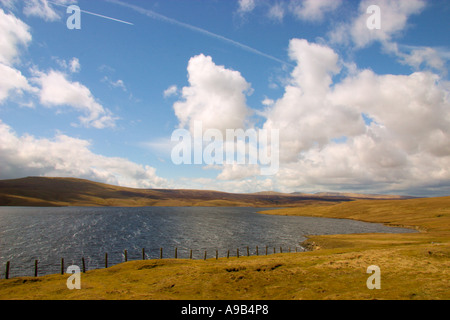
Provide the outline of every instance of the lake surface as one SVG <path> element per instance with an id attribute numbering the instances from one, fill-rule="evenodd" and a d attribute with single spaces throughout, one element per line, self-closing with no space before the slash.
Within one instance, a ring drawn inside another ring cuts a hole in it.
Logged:
<path id="1" fill-rule="evenodd" d="M 6 261 L 10 261 L 10 277 L 25 276 L 34 276 L 34 259 L 39 260 L 39 275 L 59 273 L 61 258 L 65 259 L 65 268 L 73 264 L 81 266 L 81 258 L 84 256 L 87 270 L 104 267 L 105 253 L 108 253 L 108 266 L 124 262 L 124 250 L 128 251 L 128 260 L 142 259 L 142 247 L 148 260 L 158 258 L 163 247 L 163 258 L 173 258 L 176 247 L 179 258 L 189 258 L 190 250 L 193 250 L 193 259 L 203 259 L 205 249 L 209 258 L 214 258 L 217 250 L 222 258 L 230 251 L 230 256 L 236 256 L 236 250 L 240 249 L 240 255 L 246 255 L 248 245 L 251 255 L 256 254 L 256 246 L 259 246 L 259 254 L 265 254 L 265 247 L 269 247 L 269 253 L 273 253 L 273 247 L 278 253 L 283 247 L 283 252 L 299 250 L 303 250 L 300 245 L 307 235 L 363 233 L 400 233 L 415 232 L 407 229 L 387 227 L 383 225 L 349 220 L 305 217 L 297 217 L 266 215 L 256 213 L 267 209 L 253 208 L 188 207 L 100 208 L 70 207 L 58 208 L 0 207 L 0 266 L 1 278 L 4 278 Z"/>

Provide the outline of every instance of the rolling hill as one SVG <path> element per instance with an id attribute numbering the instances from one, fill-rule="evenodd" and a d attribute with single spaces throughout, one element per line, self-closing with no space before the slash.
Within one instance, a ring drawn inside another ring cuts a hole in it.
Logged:
<path id="1" fill-rule="evenodd" d="M 115 186 L 81 179 L 69 178 L 27 177 L 27 178 L 8 180 L 0 180 L 0 206 L 111 206 L 126 207 L 153 206 L 227 206 L 282 207 L 302 206 L 314 203 L 333 203 L 358 199 L 400 199 L 405 198 L 400 196 L 390 196 L 329 193 L 317 194 L 286 194 L 274 192 L 264 192 L 248 194 L 229 193 L 216 191 L 198 190 L 152 189 L 138 189 Z"/>

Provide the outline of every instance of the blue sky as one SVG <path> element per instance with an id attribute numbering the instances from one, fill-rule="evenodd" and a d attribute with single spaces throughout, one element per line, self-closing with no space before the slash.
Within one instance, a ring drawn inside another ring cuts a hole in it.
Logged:
<path id="1" fill-rule="evenodd" d="M 0 179 L 30 176 L 71 176 L 120 185 L 143 188 L 181 188 L 212 189 L 233 192 L 279 191 L 284 192 L 314 192 L 325 191 L 435 195 L 450 195 L 450 107 L 448 70 L 450 55 L 448 38 L 450 3 L 444 0 L 383 0 L 371 1 L 337 0 L 274 1 L 266 0 L 216 1 L 58 0 L 0 1 L 0 67 L 3 71 L 0 82 Z M 190 131 L 194 120 L 203 122 L 205 126 L 221 130 L 239 128 L 280 129 L 280 169 L 274 176 L 264 176 L 250 165 L 174 165 L 171 158 L 171 134 L 180 126 Z M 68 30 L 66 7 L 75 4 L 82 10 L 80 30 Z M 365 23 L 370 16 L 365 10 L 373 3 L 381 8 L 381 30 L 369 30 Z M 128 24 L 86 13 L 94 13 L 132 23 Z M 217 101 L 222 101 L 220 110 L 215 106 Z"/>

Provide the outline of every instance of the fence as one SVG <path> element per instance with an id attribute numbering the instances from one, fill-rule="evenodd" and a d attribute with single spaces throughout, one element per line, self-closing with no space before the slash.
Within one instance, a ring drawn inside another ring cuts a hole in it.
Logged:
<path id="1" fill-rule="evenodd" d="M 4 275 L 4 279 L 10 279 L 11 262 L 7 260 Z M 271 247 L 265 246 L 265 249 L 262 255 L 277 254 L 276 247 Z M 291 250 L 290 246 L 287 250 L 283 251 L 283 249 L 280 245 L 278 253 L 284 253 L 299 252 L 298 246 Z M 34 262 L 34 277 L 39 277 L 39 261 L 37 258 Z M 164 256 L 165 251 L 163 248 L 159 248 L 159 259 L 170 259 L 172 256 Z M 65 259 L 61 257 L 60 266 L 60 272 L 62 276 L 65 272 Z M 86 271 L 86 262 L 85 257 L 81 257 L 81 269 L 84 274 Z M 123 262 L 128 262 L 128 250 L 124 250 L 122 255 L 123 259 L 122 263 Z M 105 253 L 104 260 L 104 268 L 108 268 L 110 266 L 108 263 L 108 253 Z M 173 259 L 179 259 L 178 247 L 175 247 L 173 252 Z M 142 260 L 148 260 L 145 249 L 146 248 L 142 248 L 141 255 Z M 248 245 L 245 249 L 245 256 L 250 257 L 252 254 Z M 243 257 L 242 252 L 237 247 L 235 256 L 238 258 Z M 260 254 L 259 248 L 257 245 L 254 252 L 253 250 L 253 256 L 259 256 Z M 208 251 L 204 250 L 202 257 L 203 261 L 208 259 Z M 214 255 L 212 258 L 219 259 L 219 250 L 215 250 Z M 191 248 L 189 251 L 189 258 L 190 260 L 194 259 L 193 255 L 193 251 Z M 230 250 L 227 250 L 226 255 L 221 257 L 230 258 Z M 300 252 L 301 252 L 306 250 L 300 246 Z"/>

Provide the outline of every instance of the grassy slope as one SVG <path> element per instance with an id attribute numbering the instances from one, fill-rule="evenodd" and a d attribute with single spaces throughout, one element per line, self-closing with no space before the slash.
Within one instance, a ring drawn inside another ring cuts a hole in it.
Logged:
<path id="1" fill-rule="evenodd" d="M 118 265 L 105 270 L 92 270 L 82 275 L 82 290 L 69 291 L 65 284 L 67 276 L 54 275 L 37 278 L 20 278 L 0 281 L 0 299 L 7 299 L 450 299 L 450 210 L 450 197 L 442 198 L 386 201 L 358 201 L 325 206 L 320 205 L 271 211 L 271 214 L 320 216 L 338 218 L 346 218 L 413 227 L 421 232 L 408 234 L 370 234 L 314 236 L 307 241 L 317 250 L 304 253 L 276 254 L 267 256 L 213 259 L 204 261 L 176 260 L 162 260 L 134 261 Z M 367 267 L 374 264 L 381 268 L 381 290 L 370 290 L 366 288 Z"/>
<path id="2" fill-rule="evenodd" d="M 247 194 L 237 194 L 213 191 L 199 190 L 142 189 L 127 188 L 94 182 L 87 180 L 67 178 L 29 177 L 28 178 L 9 180 L 0 180 L 0 206 L 124 206 L 128 207 L 145 206 L 243 206 L 266 207 L 277 207 L 302 206 L 318 202 L 324 203 L 329 202 L 347 201 L 355 198 L 347 196 L 331 195 L 318 196 L 314 195 L 298 195 L 271 193 Z M 365 195 L 352 195 L 357 198 Z"/>

